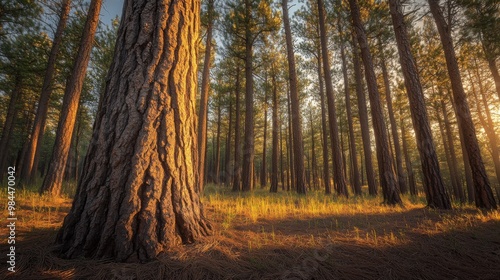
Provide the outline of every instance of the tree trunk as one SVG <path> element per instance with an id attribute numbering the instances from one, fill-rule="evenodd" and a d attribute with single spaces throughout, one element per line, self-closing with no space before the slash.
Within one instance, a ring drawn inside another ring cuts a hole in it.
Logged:
<path id="1" fill-rule="evenodd" d="M 452 135 L 448 134 L 445 128 L 447 126 L 444 125 L 439 112 L 436 112 L 437 121 L 439 126 L 447 160 L 448 166 L 450 173 L 450 177 L 454 195 L 456 200 L 462 203 L 464 202 L 462 191 L 459 179 L 460 175 L 458 171 L 456 154 L 455 152 Z M 444 100 L 441 100 L 441 110 L 443 115 L 447 114 L 444 102 Z M 450 122 L 447 120 L 448 124 Z"/>
<path id="2" fill-rule="evenodd" d="M 6 117 L 2 132 L 2 136 L 0 140 L 0 183 L 2 180 L 5 173 L 8 154 L 10 143 L 12 135 L 14 119 L 16 118 L 17 110 L 17 104 L 21 98 L 22 93 L 21 90 L 22 80 L 20 76 L 16 75 L 15 77 L 14 86 L 9 99 L 9 103 Z"/>
<path id="3" fill-rule="evenodd" d="M 325 105 L 324 87 L 323 80 L 323 76 L 321 66 L 322 62 L 321 61 L 321 51 L 320 46 L 318 46 L 317 53 L 317 67 L 319 88 L 321 112 L 322 137 L 322 144 L 323 166 L 323 177 L 325 192 L 325 194 L 331 194 L 331 190 L 329 170 L 329 161 L 328 140 L 327 121 Z"/>
<path id="4" fill-rule="evenodd" d="M 424 189 L 426 190 L 427 206 L 434 208 L 445 209 L 452 209 L 451 203 L 442 178 L 431 130 L 427 113 L 423 91 L 417 69 L 416 63 L 411 52 L 411 46 L 407 34 L 405 23 L 403 17 L 401 5 L 399 0 L 389 0 L 391 15 L 398 48 L 399 57 L 410 104 L 410 110 L 422 167 L 424 183 Z M 389 105 L 391 100 L 388 100 Z M 397 129 L 392 130 L 397 132 Z"/>
<path id="5" fill-rule="evenodd" d="M 317 165 L 315 149 L 315 135 L 314 124 L 313 120 L 312 109 L 310 111 L 310 117 L 311 137 L 311 167 L 312 185 L 315 191 L 316 190 L 318 189 L 317 174 Z"/>
<path id="6" fill-rule="evenodd" d="M 214 183 L 218 185 L 219 184 L 220 170 L 220 145 L 221 115 L 221 104 L 220 97 L 218 97 L 217 114 L 217 122 L 216 143 L 215 155 L 214 176 Z"/>
<path id="7" fill-rule="evenodd" d="M 300 108 L 297 84 L 297 79 L 295 61 L 292 39 L 291 29 L 288 14 L 288 0 L 282 0 L 283 20 L 286 40 L 286 44 L 289 75 L 288 76 L 290 85 L 290 89 L 292 121 L 294 163 L 295 175 L 295 188 L 299 194 L 306 194 L 306 183 L 304 165 L 303 137 L 302 134 L 302 121 L 300 112 Z"/>
<path id="8" fill-rule="evenodd" d="M 229 96 L 229 101 L 228 116 L 229 114 L 228 127 L 227 138 L 225 150 L 225 167 L 224 178 L 224 182 L 227 187 L 230 183 L 232 178 L 232 171 L 231 166 L 232 168 L 231 159 L 231 147 L 232 125 L 232 113 L 233 109 L 232 104 L 232 96 L 230 91 Z"/>
<path id="9" fill-rule="evenodd" d="M 253 180 L 254 150 L 254 112 L 253 105 L 254 99 L 253 76 L 253 41 L 252 32 L 250 24 L 245 24 L 245 130 L 244 134 L 243 157 L 242 182 L 242 191 L 250 191 L 253 184 Z M 250 0 L 245 0 L 245 19 L 251 19 L 251 5 Z"/>
<path id="10" fill-rule="evenodd" d="M 212 39 L 214 15 L 214 4 L 215 0 L 208 0 L 208 20 L 204 59 L 204 66 L 202 74 L 201 94 L 198 118 L 198 136 L 197 140 L 198 146 L 198 156 L 199 160 L 198 173 L 199 183 L 197 187 L 197 192 L 202 193 L 204 186 L 205 171 L 206 165 L 205 161 L 207 137 L 206 133 L 207 127 L 208 105 L 208 101 L 210 82 L 211 53 L 212 47 Z"/>
<path id="11" fill-rule="evenodd" d="M 294 157 L 293 148 L 293 128 L 291 122 L 291 115 L 290 92 L 287 88 L 287 94 L 288 96 L 287 101 L 287 105 L 288 115 L 287 113 L 288 121 L 288 140 L 287 145 L 289 156 L 289 168 L 290 180 L 288 185 L 287 186 L 287 191 L 290 191 L 295 181 Z"/>
<path id="12" fill-rule="evenodd" d="M 93 45 L 94 37 L 99 21 L 99 14 L 102 3 L 102 0 L 92 0 L 90 4 L 86 22 L 80 43 L 78 53 L 73 68 L 70 79 L 67 83 L 63 99 L 63 105 L 56 134 L 56 137 L 51 159 L 49 170 L 40 189 L 40 193 L 48 192 L 53 195 L 60 195 L 63 178 L 71 142 L 71 137 L 75 124 L 79 103 L 81 93 L 91 51 Z"/>
<path id="13" fill-rule="evenodd" d="M 347 118 L 349 133 L 349 145 L 351 166 L 352 182 L 353 187 L 355 195 L 361 195 L 361 184 L 359 176 L 357 157 L 356 144 L 355 142 L 354 131 L 352 113 L 350 97 L 349 83 L 347 66 L 347 62 L 345 53 L 345 49 L 344 40 L 342 32 L 342 28 L 339 20 L 338 27 L 340 35 L 340 45 L 342 64 L 342 68 L 344 83 L 344 90 L 346 106 L 346 110 Z"/>
<path id="14" fill-rule="evenodd" d="M 264 100 L 265 98 L 264 105 L 264 126 L 263 139 L 262 160 L 261 172 L 260 185 L 263 187 L 265 187 L 267 183 L 267 171 L 266 154 L 267 134 L 267 116 L 268 104 L 267 106 L 268 94 L 267 89 L 265 89 L 265 95 Z M 267 76 L 266 78 L 266 84 L 267 82 Z"/>
<path id="15" fill-rule="evenodd" d="M 240 128 L 241 122 L 240 118 L 241 113 L 240 88 L 240 68 L 237 64 L 236 72 L 235 91 L 236 91 L 235 95 L 236 100 L 235 101 L 236 110 L 235 108 L 235 136 L 234 157 L 233 182 L 232 191 L 240 191 L 241 189 L 241 143 L 240 145 L 241 137 Z"/>
<path id="16" fill-rule="evenodd" d="M 346 179 L 344 175 L 344 167 L 342 163 L 342 156 L 339 135 L 339 131 L 336 112 L 333 87 L 330 69 L 326 28 L 325 23 L 325 13 L 323 0 L 317 0 L 319 20 L 320 32 L 321 48 L 322 54 L 323 70 L 326 88 L 326 93 L 329 119 L 330 137 L 332 148 L 332 154 L 334 174 L 334 183 L 335 189 L 338 195 L 343 195 L 348 198 Z"/>
<path id="17" fill-rule="evenodd" d="M 29 144 L 26 161 L 20 176 L 20 180 L 30 183 L 35 179 L 37 168 L 34 163 L 36 162 L 40 151 L 47 117 L 49 101 L 52 91 L 53 79 L 57 58 L 63 37 L 63 33 L 65 28 L 71 7 L 71 0 L 63 0 L 59 20 L 49 56 L 41 93 L 39 98 L 37 110 Z"/>
<path id="18" fill-rule="evenodd" d="M 280 148 L 280 159 L 281 185 L 283 192 L 285 189 L 285 178 L 284 161 L 283 142 L 283 135 L 282 123 L 282 115 L 280 112 L 279 123 L 279 128 Z M 287 181 L 288 183 L 288 178 Z"/>
<path id="19" fill-rule="evenodd" d="M 463 87 L 462 82 L 449 27 L 446 23 L 440 8 L 438 0 L 428 0 L 431 12 L 434 18 L 442 43 L 445 56 L 448 73 L 451 83 L 456 110 L 457 119 L 463 132 L 464 145 L 467 150 L 468 159 L 472 170 L 475 192 L 475 199 L 477 207 L 488 209 L 496 209 L 496 202 L 492 192 L 480 151 L 479 145 L 476 135 L 475 130 L 466 96 Z"/>
<path id="20" fill-rule="evenodd" d="M 349 0 L 352 19 L 361 51 L 362 60 L 364 64 L 365 76 L 367 83 L 370 101 L 373 126 L 375 135 L 380 182 L 384 196 L 384 203 L 391 205 L 402 203 L 399 193 L 393 167 L 393 162 L 390 151 L 386 127 L 384 120 L 379 91 L 378 92 L 377 83 L 372 60 L 367 39 L 361 19 L 359 8 L 356 0 Z"/>
<path id="21" fill-rule="evenodd" d="M 91 141 L 73 205 L 57 237 L 57 243 L 61 244 L 61 255 L 66 258 L 77 258 L 81 256 L 96 258 L 110 258 L 116 261 L 145 261 L 153 259 L 161 252 L 180 242 L 191 243 L 200 236 L 208 234 L 212 228 L 203 215 L 202 207 L 196 190 L 197 176 L 196 114 L 195 108 L 197 76 L 196 37 L 190 36 L 199 32 L 199 2 L 126 1 L 113 61 L 105 92 L 100 104 Z M 152 28 L 137 28 L 145 25 Z"/>
<path id="22" fill-rule="evenodd" d="M 499 144 L 498 138 L 495 132 L 495 126 L 492 119 L 488 103 L 486 99 L 482 82 L 478 72 L 477 66 L 476 68 L 476 73 L 478 80 L 479 90 L 481 97 L 481 101 L 484 108 L 484 115 L 480 105 L 480 101 L 474 85 L 474 82 L 469 72 L 470 79 L 472 90 L 474 96 L 479 118 L 488 138 L 495 169 L 495 173 L 497 177 L 497 182 L 500 183 L 500 159 Z"/>
<path id="23" fill-rule="evenodd" d="M 353 33 L 352 35 L 353 51 L 353 65 L 355 77 L 356 86 L 355 86 L 357 98 L 358 109 L 362 138 L 366 173 L 369 192 L 370 196 L 376 196 L 378 192 L 376 183 L 375 178 L 375 174 L 373 168 L 372 155 L 369 125 L 367 105 L 365 93 L 363 87 L 363 83 L 361 71 L 361 66 L 359 61 L 358 52 L 359 52 L 357 43 Z"/>
<path id="24" fill-rule="evenodd" d="M 278 99 L 278 93 L 276 81 L 276 76 L 273 71 L 272 78 L 272 92 L 273 90 L 272 99 L 272 151 L 271 162 L 272 160 L 271 167 L 271 183 L 270 192 L 277 192 L 278 188 L 278 139 L 279 135 L 278 134 L 279 130 L 278 117 L 278 106 L 279 108 Z M 283 183 L 283 175 L 282 177 L 282 185 Z"/>
<path id="25" fill-rule="evenodd" d="M 416 185 L 415 178 L 412 165 L 410 156 L 409 155 L 409 150 L 406 138 L 406 125 L 402 116 L 402 108 L 401 111 L 400 118 L 401 126 L 401 130 L 403 150 L 405 159 L 406 170 L 408 175 L 408 182 L 411 196 L 416 196 L 418 195 L 418 191 Z"/>
<path id="26" fill-rule="evenodd" d="M 403 168 L 402 159 L 401 146 L 400 148 L 399 138 L 396 120 L 394 114 L 393 106 L 392 101 L 392 94 L 390 86 L 389 78 L 389 74 L 387 70 L 384 52 L 381 41 L 382 40 L 378 39 L 379 50 L 381 54 L 381 66 L 383 77 L 384 82 L 385 94 L 387 105 L 388 113 L 391 127 L 391 132 L 393 140 L 394 147 L 394 151 L 396 162 L 396 170 L 399 188 L 401 193 L 407 193 L 406 176 Z"/>
<path id="27" fill-rule="evenodd" d="M 499 71 L 497 67 L 495 59 L 492 57 L 488 57 L 487 59 L 488 65 L 492 74 L 494 80 L 495 86 L 498 96 L 499 100 L 500 98 L 500 76 Z"/>

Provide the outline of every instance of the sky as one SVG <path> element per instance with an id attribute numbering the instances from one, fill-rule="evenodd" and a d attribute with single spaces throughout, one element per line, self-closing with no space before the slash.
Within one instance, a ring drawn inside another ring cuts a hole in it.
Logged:
<path id="1" fill-rule="evenodd" d="M 111 20 L 115 18 L 116 16 L 121 17 L 124 0 L 104 0 L 103 3 L 101 10 L 101 16 L 100 20 L 105 24 L 109 24 Z"/>

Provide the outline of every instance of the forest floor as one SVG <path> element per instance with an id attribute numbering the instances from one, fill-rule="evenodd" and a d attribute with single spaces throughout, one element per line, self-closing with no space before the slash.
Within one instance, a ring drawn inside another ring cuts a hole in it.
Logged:
<path id="1" fill-rule="evenodd" d="M 500 279 L 500 211 L 483 212 L 471 206 L 454 205 L 454 210 L 442 211 L 425 208 L 424 197 L 413 198 L 403 197 L 405 207 L 388 207 L 380 204 L 380 198 L 352 197 L 348 199 L 326 196 L 321 192 L 311 192 L 304 197 L 289 193 L 269 194 L 267 190 L 258 189 L 251 193 L 241 194 L 233 193 L 221 187 L 208 186 L 203 199 L 206 215 L 212 222 L 214 229 L 213 235 L 202 239 L 197 243 L 174 248 L 154 261 L 144 264 L 126 264 L 84 259 L 72 260 L 62 260 L 52 253 L 56 233 L 72 204 L 68 195 L 64 198 L 49 198 L 28 190 L 17 193 L 16 202 L 18 207 L 16 229 L 16 273 L 7 272 L 6 261 L 8 227 L 0 227 L 2 250 L 0 279 L 235 279 L 460 279 Z M 7 195 L 3 189 L 0 194 L 3 222 L 7 223 Z"/>

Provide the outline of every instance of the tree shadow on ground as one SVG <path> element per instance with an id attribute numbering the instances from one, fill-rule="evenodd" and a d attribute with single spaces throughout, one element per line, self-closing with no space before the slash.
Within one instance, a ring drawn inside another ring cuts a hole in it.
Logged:
<path id="1" fill-rule="evenodd" d="M 217 230 L 214 236 L 207 237 L 197 243 L 174 248 L 154 261 L 145 264 L 117 263 L 105 260 L 78 259 L 74 260 L 59 259 L 53 252 L 56 230 L 40 230 L 26 233 L 16 246 L 18 260 L 16 266 L 17 273 L 10 274 L 4 269 L 0 274 L 1 279 L 148 279 L 360 279 L 500 279 L 500 220 L 494 219 L 469 223 L 466 219 L 455 221 L 454 225 L 447 226 L 449 215 L 453 216 L 455 212 L 413 209 L 409 211 L 384 214 L 364 215 L 333 215 L 297 220 L 288 219 L 278 220 L 260 220 L 256 223 L 236 224 L 231 229 L 223 230 L 216 224 Z M 264 240 L 259 244 L 249 245 L 253 241 Z M 409 230 L 398 231 L 404 227 Z M 336 229 L 335 221 L 340 225 Z"/>

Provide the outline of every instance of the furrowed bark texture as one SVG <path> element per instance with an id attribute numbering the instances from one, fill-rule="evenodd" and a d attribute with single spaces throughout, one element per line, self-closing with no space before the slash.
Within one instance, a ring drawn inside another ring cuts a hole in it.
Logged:
<path id="1" fill-rule="evenodd" d="M 496 209 L 497 207 L 481 155 L 479 146 L 466 95 L 463 86 L 459 68 L 454 49 L 453 41 L 451 36 L 449 27 L 444 18 L 438 0 L 428 0 L 431 12 L 433 16 L 439 33 L 445 56 L 448 73 L 452 86 L 453 98 L 455 105 L 457 120 L 463 132 L 463 143 L 466 150 L 472 173 L 475 192 L 475 198 L 476 206 L 480 208 L 491 209 Z"/>
<path id="2" fill-rule="evenodd" d="M 411 51 L 403 16 L 401 5 L 399 0 L 389 0 L 391 15 L 397 43 L 400 63 L 409 100 L 412 120 L 417 142 L 417 146 L 420 156 L 421 164 L 423 173 L 424 185 L 428 206 L 433 208 L 446 209 L 451 209 L 451 203 L 442 178 L 438 158 L 436 152 L 424 98 L 423 91 L 420 81 L 416 64 Z"/>
<path id="3" fill-rule="evenodd" d="M 202 208 L 196 189 L 197 177 L 196 116 L 195 111 L 196 89 L 196 39 L 199 29 L 199 1 L 126 1 L 119 31 L 114 60 L 110 70 L 104 96 L 100 103 L 93 134 L 73 205 L 57 237 L 57 241 L 61 246 L 61 256 L 68 258 L 83 256 L 97 258 L 111 258 L 117 261 L 145 261 L 155 258 L 159 253 L 180 242 L 190 243 L 211 231 L 210 225 L 203 215 Z"/>
<path id="4" fill-rule="evenodd" d="M 365 70 L 365 76 L 368 88 L 372 118 L 376 143 L 380 182 L 383 192 L 385 203 L 392 205 L 401 203 L 393 166 L 392 158 L 390 153 L 389 142 L 386 126 L 384 120 L 379 91 L 378 90 L 371 54 L 369 49 L 368 42 L 361 19 L 359 7 L 356 0 L 349 0 L 352 20 L 354 28 L 356 32 L 361 52 L 361 55 Z"/>
<path id="5" fill-rule="evenodd" d="M 78 52 L 68 84 L 67 82 L 63 100 L 63 107 L 60 115 L 55 142 L 50 163 L 49 170 L 40 189 L 40 193 L 46 192 L 55 195 L 60 195 L 62 188 L 62 183 L 68 157 L 71 144 L 71 139 L 76 121 L 76 118 L 79 105 L 80 97 L 94 39 L 94 37 L 99 21 L 99 15 L 102 3 L 102 0 L 92 0 L 90 4 L 88 13 Z"/>

